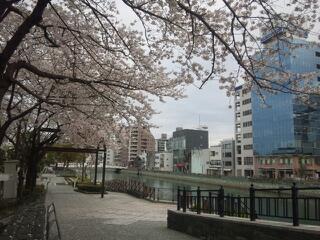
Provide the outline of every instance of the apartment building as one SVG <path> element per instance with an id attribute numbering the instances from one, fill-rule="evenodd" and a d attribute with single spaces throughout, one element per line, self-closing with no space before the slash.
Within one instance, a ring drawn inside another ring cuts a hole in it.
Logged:
<path id="1" fill-rule="evenodd" d="M 138 156 L 142 156 L 144 152 L 146 154 L 146 158 L 150 158 L 154 157 L 155 149 L 155 140 L 152 134 L 148 128 L 144 126 L 132 126 L 134 127 L 130 127 L 129 134 L 128 158 L 129 162 L 128 165 L 132 167 L 134 166 L 134 162 L 137 158 Z"/>
<path id="2" fill-rule="evenodd" d="M 254 171 L 253 150 L 253 146 L 252 131 L 253 133 L 252 124 L 252 113 L 251 94 L 251 90 L 247 89 L 242 86 L 236 88 L 234 105 L 235 113 L 235 153 L 234 172 L 235 176 L 240 176 L 249 177 L 253 176 Z"/>

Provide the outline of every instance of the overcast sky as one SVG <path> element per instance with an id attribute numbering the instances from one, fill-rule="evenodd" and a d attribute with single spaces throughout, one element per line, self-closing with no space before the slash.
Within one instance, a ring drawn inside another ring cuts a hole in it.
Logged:
<path id="1" fill-rule="evenodd" d="M 226 97 L 225 92 L 219 89 L 217 82 L 210 81 L 206 84 L 203 89 L 200 90 L 191 84 L 187 89 L 185 93 L 189 96 L 177 101 L 173 100 L 169 100 L 165 103 L 157 102 L 154 103 L 154 107 L 156 111 L 161 111 L 161 113 L 154 116 L 151 122 L 160 127 L 151 130 L 155 137 L 155 138 L 159 138 L 162 133 L 167 133 L 169 137 L 171 136 L 176 127 L 191 128 L 195 128 L 199 126 L 199 115 L 200 117 L 200 125 L 207 125 L 209 129 L 209 137 L 210 145 L 215 145 L 221 140 L 227 138 L 233 138 L 234 133 L 233 120 L 233 109 L 229 109 L 229 104 L 233 102 L 233 98 Z"/>

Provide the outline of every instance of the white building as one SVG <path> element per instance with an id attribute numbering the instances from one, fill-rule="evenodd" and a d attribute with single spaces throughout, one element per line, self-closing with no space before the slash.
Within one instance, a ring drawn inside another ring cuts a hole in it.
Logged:
<path id="1" fill-rule="evenodd" d="M 173 153 L 169 152 L 163 152 L 159 153 L 156 153 L 155 156 L 155 164 L 154 168 L 155 170 L 171 172 L 173 171 Z"/>
<path id="2" fill-rule="evenodd" d="M 212 175 L 222 175 L 223 173 L 223 171 L 222 166 L 223 168 L 222 159 L 222 146 L 220 145 L 216 145 L 218 146 L 211 146 L 209 150 L 210 151 L 209 156 L 209 161 L 207 165 L 207 173 L 205 174 Z"/>
<path id="3" fill-rule="evenodd" d="M 114 166 L 114 159 L 115 155 L 113 150 L 111 149 L 107 149 L 106 154 L 106 165 L 112 166 L 113 164 Z M 99 151 L 98 158 L 98 166 L 101 167 L 103 166 L 104 153 L 103 151 Z M 90 155 L 92 159 L 91 158 L 91 162 L 94 166 L 95 159 L 95 155 L 91 155 L 93 154 Z"/>
<path id="4" fill-rule="evenodd" d="M 167 144 L 168 146 L 168 141 L 167 134 L 163 133 L 162 135 L 161 133 L 161 137 L 160 139 L 156 139 L 155 142 L 155 151 L 158 152 L 166 152 L 168 151 Z"/>
<path id="5" fill-rule="evenodd" d="M 235 101 L 235 163 L 235 176 L 244 176 L 246 177 L 253 176 L 254 169 L 253 160 L 253 151 L 252 128 L 252 116 L 251 95 L 251 91 L 240 86 L 236 88 Z"/>
<path id="6" fill-rule="evenodd" d="M 222 175 L 227 176 L 234 176 L 235 155 L 235 141 L 232 139 L 225 139 L 221 141 L 221 151 L 222 169 Z"/>
<path id="7" fill-rule="evenodd" d="M 209 161 L 209 149 L 195 149 L 191 151 L 191 173 L 200 174 L 207 174 L 207 172 Z"/>

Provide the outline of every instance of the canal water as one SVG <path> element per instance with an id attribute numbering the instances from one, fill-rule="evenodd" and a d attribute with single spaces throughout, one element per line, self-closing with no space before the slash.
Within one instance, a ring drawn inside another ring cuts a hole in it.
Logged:
<path id="1" fill-rule="evenodd" d="M 145 185 L 159 189 L 160 192 L 166 192 L 171 195 L 172 190 L 176 193 L 177 188 L 180 187 L 180 189 L 186 188 L 186 190 L 196 190 L 198 186 L 203 190 L 218 190 L 221 186 L 214 183 L 214 179 L 212 179 L 212 183 L 206 183 L 208 184 L 190 182 L 178 179 L 174 180 L 150 176 L 139 175 L 132 173 L 125 172 L 117 173 L 113 171 L 108 170 L 105 175 L 106 181 L 115 179 L 126 180 L 134 180 L 143 182 Z M 227 187 L 223 187 L 226 195 L 231 194 L 235 196 L 239 195 L 244 196 L 249 196 L 249 182 L 248 185 L 248 189 L 243 189 Z M 92 180 L 94 177 L 94 168 L 87 168 L 87 174 Z M 102 177 L 102 168 L 98 169 L 97 178 L 98 181 L 101 181 Z M 258 194 L 269 196 L 278 196 L 278 194 L 272 193 L 260 193 Z"/>

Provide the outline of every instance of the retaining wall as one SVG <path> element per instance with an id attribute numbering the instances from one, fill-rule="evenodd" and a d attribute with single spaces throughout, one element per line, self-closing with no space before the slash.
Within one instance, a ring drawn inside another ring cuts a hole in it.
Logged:
<path id="1" fill-rule="evenodd" d="M 253 222 L 247 219 L 231 217 L 218 217 L 220 216 L 206 214 L 198 215 L 194 213 L 185 213 L 178 211 L 168 210 L 167 225 L 168 228 L 188 234 L 202 239 L 211 240 L 315 240 L 320 239 L 320 226 L 316 226 L 302 225 L 298 227 L 293 227 L 291 223 L 276 222 L 270 221 L 260 220 Z"/>

